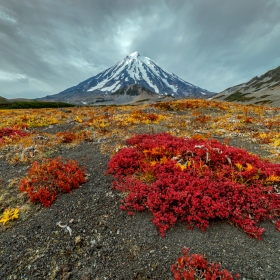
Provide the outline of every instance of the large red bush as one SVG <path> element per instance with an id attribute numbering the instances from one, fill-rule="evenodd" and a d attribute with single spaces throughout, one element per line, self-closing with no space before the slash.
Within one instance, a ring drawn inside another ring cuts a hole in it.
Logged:
<path id="1" fill-rule="evenodd" d="M 85 173 L 78 165 L 76 161 L 70 159 L 65 163 L 63 162 L 61 156 L 57 158 L 50 159 L 46 159 L 41 163 L 37 162 L 33 162 L 31 167 L 28 172 L 28 176 L 20 181 L 20 191 L 25 192 L 26 191 L 32 202 L 40 201 L 45 207 L 49 207 L 53 202 L 56 198 L 59 192 L 71 192 L 72 189 L 78 188 L 80 184 L 85 183 Z"/>
<path id="2" fill-rule="evenodd" d="M 209 280 L 214 280 L 218 279 L 223 280 L 234 280 L 232 274 L 225 269 L 221 269 L 219 264 L 212 263 L 210 264 L 205 260 L 201 254 L 194 254 L 190 255 L 188 254 L 189 250 L 187 247 L 183 251 L 183 256 L 177 259 L 176 263 L 172 265 L 171 270 L 174 276 L 174 280 L 198 280 L 202 279 Z M 239 279 L 241 275 L 237 274 L 235 279 Z"/>
<path id="3" fill-rule="evenodd" d="M 238 226 L 250 236 L 260 239 L 265 229 L 256 225 L 260 220 L 270 219 L 280 231 L 280 196 L 276 192 L 276 187 L 280 180 L 280 165 L 261 160 L 260 158 L 247 152 L 243 149 L 227 146 L 215 140 L 190 139 L 175 137 L 165 133 L 153 135 L 147 134 L 139 135 L 127 140 L 128 147 L 124 148 L 112 157 L 108 165 L 108 173 L 114 176 L 113 188 L 128 194 L 121 208 L 128 211 L 142 211 L 149 208 L 153 215 L 153 221 L 159 229 L 163 237 L 166 229 L 174 225 L 179 217 L 191 230 L 195 225 L 204 231 L 208 227 L 210 219 L 218 218 L 225 219 Z"/>

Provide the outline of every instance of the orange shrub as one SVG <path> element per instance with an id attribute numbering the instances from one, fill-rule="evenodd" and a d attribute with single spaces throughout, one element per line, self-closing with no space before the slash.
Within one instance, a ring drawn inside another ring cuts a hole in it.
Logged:
<path id="1" fill-rule="evenodd" d="M 72 189 L 78 188 L 80 184 L 85 183 L 85 171 L 79 167 L 76 161 L 70 159 L 65 163 L 63 162 L 61 156 L 57 158 L 50 159 L 46 159 L 41 163 L 37 162 L 33 162 L 31 167 L 28 172 L 28 176 L 21 180 L 19 188 L 21 192 L 27 192 L 28 196 L 29 196 L 31 201 L 34 202 L 40 201 L 45 207 L 49 207 L 53 202 L 56 198 L 59 192 L 71 192 Z"/>

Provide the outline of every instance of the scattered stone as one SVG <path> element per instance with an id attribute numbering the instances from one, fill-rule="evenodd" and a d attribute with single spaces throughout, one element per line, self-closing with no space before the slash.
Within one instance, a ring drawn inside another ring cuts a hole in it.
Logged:
<path id="1" fill-rule="evenodd" d="M 81 236 L 80 235 L 75 238 L 75 242 L 76 244 L 80 244 L 82 240 Z"/>

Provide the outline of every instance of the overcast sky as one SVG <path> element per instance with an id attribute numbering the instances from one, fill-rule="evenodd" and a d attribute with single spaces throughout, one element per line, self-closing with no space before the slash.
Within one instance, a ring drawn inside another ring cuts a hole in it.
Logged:
<path id="1" fill-rule="evenodd" d="M 11 98 L 19 97 L 32 98 L 55 94 L 84 80 L 112 66 L 129 54 L 135 51 L 152 59 L 162 67 L 190 83 L 214 92 L 219 92 L 228 87 L 248 81 L 252 78 L 280 65 L 280 0 L 136 0 L 0 0 L 0 96 Z"/>

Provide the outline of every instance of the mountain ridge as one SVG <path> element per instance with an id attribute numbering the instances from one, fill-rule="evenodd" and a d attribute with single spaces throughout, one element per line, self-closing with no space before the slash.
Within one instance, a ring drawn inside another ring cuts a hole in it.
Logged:
<path id="1" fill-rule="evenodd" d="M 265 105 L 280 106 L 280 66 L 268 71 L 260 76 L 261 77 L 256 76 L 251 79 L 247 82 L 230 87 L 219 93 L 213 96 L 212 98 L 217 100 L 235 102 L 241 102 L 246 104 Z"/>

